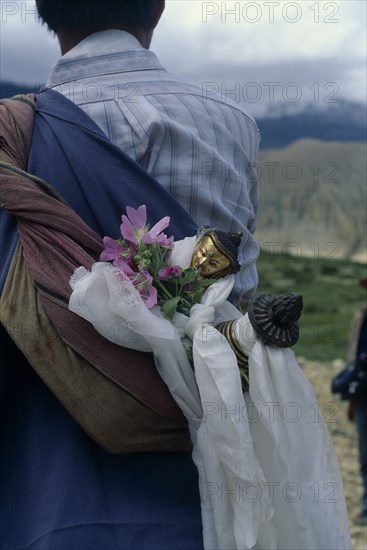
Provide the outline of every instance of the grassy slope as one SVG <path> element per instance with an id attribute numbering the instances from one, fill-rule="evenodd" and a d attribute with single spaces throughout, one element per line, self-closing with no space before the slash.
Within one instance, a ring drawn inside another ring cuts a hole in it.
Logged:
<path id="1" fill-rule="evenodd" d="M 274 294 L 278 294 L 285 291 L 298 292 L 303 295 L 304 307 L 300 322 L 301 333 L 299 341 L 294 348 L 296 355 L 322 361 L 328 361 L 338 358 L 345 359 L 351 319 L 355 311 L 366 305 L 366 292 L 358 283 L 359 278 L 366 275 L 366 267 L 361 264 L 348 261 L 318 258 L 298 258 L 282 254 L 272 254 L 262 251 L 257 263 L 259 276 L 258 292 L 268 292 Z"/>

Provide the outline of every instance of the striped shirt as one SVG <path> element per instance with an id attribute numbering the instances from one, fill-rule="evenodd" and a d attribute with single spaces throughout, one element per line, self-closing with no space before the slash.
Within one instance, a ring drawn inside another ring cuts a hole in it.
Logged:
<path id="1" fill-rule="evenodd" d="M 258 245 L 253 236 L 258 212 L 258 184 L 255 167 L 259 142 L 259 134 L 255 121 L 236 104 L 218 95 L 205 94 L 204 87 L 186 81 L 164 70 L 153 52 L 142 47 L 136 38 L 124 31 L 112 29 L 90 35 L 61 58 L 52 69 L 46 86 L 54 88 L 82 108 L 104 132 L 110 140 L 147 170 L 189 213 L 198 225 L 207 225 L 226 231 L 242 231 L 243 235 L 239 259 L 242 269 L 237 276 L 232 298 L 234 304 L 251 296 L 257 285 L 256 261 L 259 251 Z"/>

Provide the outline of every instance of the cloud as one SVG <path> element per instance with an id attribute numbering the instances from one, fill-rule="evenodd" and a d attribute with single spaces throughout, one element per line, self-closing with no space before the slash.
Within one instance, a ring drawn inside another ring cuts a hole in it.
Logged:
<path id="1" fill-rule="evenodd" d="M 333 58 L 322 58 L 318 59 L 300 62 L 295 60 L 289 61 L 286 65 L 282 64 L 266 63 L 262 64 L 248 63 L 243 64 L 235 60 L 228 63 L 207 63 L 205 67 L 205 76 L 199 66 L 188 72 L 187 77 L 191 78 L 201 86 L 204 95 L 210 95 L 215 92 L 220 93 L 222 97 L 243 105 L 255 116 L 270 111 L 275 104 L 283 104 L 294 108 L 311 104 L 321 107 L 337 103 L 345 99 L 360 101 L 365 101 L 365 89 L 352 90 L 350 83 L 352 79 L 351 74 L 355 71 L 355 78 L 362 78 L 358 61 L 346 65 Z"/>
<path id="2" fill-rule="evenodd" d="M 60 57 L 60 51 L 56 40 L 37 20 L 34 2 L 29 0 L 13 2 L 2 0 L 0 4 L 1 29 L 0 34 L 0 80 L 10 80 L 32 84 L 36 82 L 45 82 L 51 65 Z"/>
<path id="3" fill-rule="evenodd" d="M 351 0 L 334 2 L 287 2 L 283 0 L 272 2 L 201 2 L 186 0 L 184 9 L 183 2 L 168 1 L 163 33 L 158 32 L 153 45 L 157 52 L 161 52 L 160 59 L 167 68 L 199 83 L 212 82 L 217 84 L 220 93 L 233 89 L 230 99 L 238 100 L 238 83 L 240 87 L 241 103 L 247 104 L 255 115 L 272 105 L 272 100 L 289 103 L 288 99 L 301 96 L 302 101 L 310 103 L 322 103 L 343 98 L 359 101 L 366 101 L 364 81 L 366 61 L 366 31 L 363 24 L 366 7 L 365 2 Z M 180 28 L 182 32 L 179 38 L 182 47 L 178 50 L 171 46 L 177 42 L 177 20 L 185 22 Z M 190 11 L 188 37 L 186 32 L 185 9 Z M 258 19 L 251 24 L 250 19 Z"/>
<path id="4" fill-rule="evenodd" d="M 352 51 L 360 57 L 365 52 L 364 41 L 365 33 L 362 16 L 366 11 L 365 3 L 351 0 L 342 2 L 321 0 L 317 2 L 259 1 L 204 2 L 193 0 L 176 1 L 168 0 L 164 23 L 164 32 L 157 37 L 157 45 L 165 44 L 167 37 L 173 45 L 179 41 L 182 45 L 182 51 L 190 55 L 193 51 L 215 57 L 218 61 L 230 59 L 234 56 L 241 56 L 244 61 L 256 60 L 261 63 L 294 59 L 313 59 L 322 56 L 348 56 Z M 180 34 L 177 38 L 177 21 L 180 21 Z M 349 51 L 344 51 L 347 43 Z"/>

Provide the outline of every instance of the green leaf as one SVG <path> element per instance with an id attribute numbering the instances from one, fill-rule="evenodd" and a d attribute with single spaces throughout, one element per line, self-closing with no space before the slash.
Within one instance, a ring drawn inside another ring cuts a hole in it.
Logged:
<path id="1" fill-rule="evenodd" d="M 181 299 L 180 295 L 166 301 L 162 304 L 161 305 L 161 309 L 163 313 L 167 318 L 172 319 L 173 316 L 177 309 L 177 307 Z"/>
<path id="2" fill-rule="evenodd" d="M 177 279 L 179 283 L 179 284 L 184 285 L 191 283 L 196 279 L 198 275 L 197 271 L 191 268 L 186 268 L 188 269 L 183 270 L 181 274 Z"/>

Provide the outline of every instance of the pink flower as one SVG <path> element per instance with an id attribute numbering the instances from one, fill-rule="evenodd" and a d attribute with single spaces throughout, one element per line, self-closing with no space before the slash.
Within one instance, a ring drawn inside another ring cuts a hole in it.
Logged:
<path id="1" fill-rule="evenodd" d="M 120 244 L 111 238 L 107 236 L 103 238 L 103 243 L 105 247 L 100 256 L 100 261 L 109 261 L 113 260 L 115 261 L 120 258 L 120 254 L 126 252 L 126 249 Z"/>
<path id="2" fill-rule="evenodd" d="M 156 288 L 152 285 L 153 277 L 149 275 L 147 271 L 136 272 L 132 269 L 130 265 L 121 258 L 120 258 L 114 262 L 115 267 L 117 267 L 130 281 L 139 293 L 143 301 L 148 309 L 152 308 L 153 306 L 157 304 L 157 292 Z"/>
<path id="3" fill-rule="evenodd" d="M 132 267 L 129 262 L 121 258 L 119 258 L 113 262 L 113 265 L 123 273 L 130 279 L 133 279 L 137 274 L 132 268 Z"/>
<path id="4" fill-rule="evenodd" d="M 138 277 L 133 283 L 135 287 L 138 291 L 146 307 L 149 309 L 157 304 L 157 289 L 151 284 L 153 279 L 146 271 L 141 271 L 138 275 Z"/>
<path id="5" fill-rule="evenodd" d="M 129 206 L 126 207 L 127 216 L 122 215 L 122 222 L 120 229 L 123 238 L 133 244 L 137 245 L 141 242 L 148 244 L 155 242 L 164 247 L 171 247 L 173 243 L 173 238 L 167 238 L 166 234 L 160 233 L 169 225 L 170 217 L 163 217 L 150 231 L 146 223 L 147 218 L 146 213 L 146 205 L 140 205 L 137 210 Z"/>
<path id="6" fill-rule="evenodd" d="M 163 268 L 158 273 L 158 279 L 162 280 L 166 280 L 172 277 L 178 277 L 181 275 L 182 271 L 181 267 L 179 265 L 175 265 L 175 266 Z"/>

